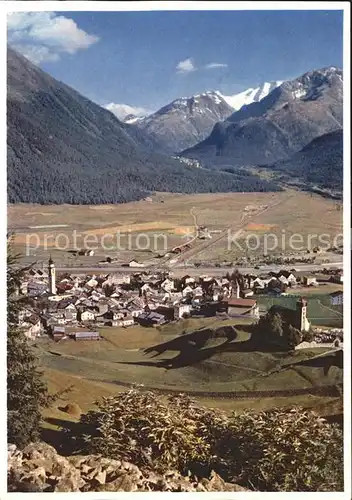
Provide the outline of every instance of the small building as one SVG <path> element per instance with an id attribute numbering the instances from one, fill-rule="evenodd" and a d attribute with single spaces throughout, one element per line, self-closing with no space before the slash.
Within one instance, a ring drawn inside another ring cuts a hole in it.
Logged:
<path id="1" fill-rule="evenodd" d="M 36 315 L 32 315 L 30 316 L 25 318 L 25 320 L 20 326 L 24 333 L 27 338 L 34 339 L 38 336 L 40 336 L 42 329 L 41 321 L 40 321 L 39 317 L 35 316 Z"/>
<path id="2" fill-rule="evenodd" d="M 331 305 L 335 306 L 339 305 L 343 305 L 343 292 L 341 291 L 337 291 L 332 293 L 331 292 L 330 297 Z"/>
<path id="3" fill-rule="evenodd" d="M 256 300 L 252 299 L 238 298 L 232 298 L 227 300 L 227 314 L 231 316 L 236 316 L 245 315 L 255 317 L 259 317 L 259 308 Z"/>
<path id="4" fill-rule="evenodd" d="M 80 313 L 80 321 L 84 322 L 89 321 L 93 321 L 95 318 L 95 314 L 91 311 L 87 310 Z"/>
<path id="5" fill-rule="evenodd" d="M 189 304 L 176 304 L 174 308 L 174 319 L 180 319 L 184 317 L 186 315 L 190 314 L 191 310 L 191 305 Z"/>
<path id="6" fill-rule="evenodd" d="M 100 336 L 99 332 L 87 331 L 76 331 L 78 332 L 74 332 L 72 335 L 75 341 L 82 340 L 100 340 Z"/>
<path id="7" fill-rule="evenodd" d="M 133 260 L 129 262 L 128 266 L 131 267 L 145 267 L 143 263 L 139 263 L 135 260 Z"/>
<path id="8" fill-rule="evenodd" d="M 134 317 L 130 316 L 127 316 L 119 320 L 113 322 L 113 326 L 122 327 L 126 327 L 134 325 Z"/>
<path id="9" fill-rule="evenodd" d="M 308 286 L 316 286 L 317 284 L 316 277 L 312 276 L 303 276 L 303 277 L 302 281 L 303 285 Z"/>
<path id="10" fill-rule="evenodd" d="M 65 337 L 65 327 L 56 325 L 52 327 L 52 336 L 54 341 L 57 342 L 61 340 Z"/>
<path id="11" fill-rule="evenodd" d="M 161 314 L 154 311 L 149 311 L 151 312 L 145 312 L 136 318 L 136 321 L 143 326 L 156 326 L 164 324 L 166 320 L 165 316 Z"/>

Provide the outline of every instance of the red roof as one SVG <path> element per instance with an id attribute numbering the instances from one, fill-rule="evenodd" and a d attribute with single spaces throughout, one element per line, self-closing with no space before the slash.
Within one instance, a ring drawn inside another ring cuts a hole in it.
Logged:
<path id="1" fill-rule="evenodd" d="M 239 307 L 252 307 L 256 305 L 257 303 L 257 301 L 253 299 L 244 299 L 240 298 L 238 299 L 229 299 L 227 302 L 228 306 Z"/>

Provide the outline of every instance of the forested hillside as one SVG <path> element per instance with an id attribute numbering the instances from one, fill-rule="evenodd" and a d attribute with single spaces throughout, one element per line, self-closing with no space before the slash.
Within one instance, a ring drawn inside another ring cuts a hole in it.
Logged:
<path id="1" fill-rule="evenodd" d="M 132 125 L 123 124 L 110 112 L 102 108 L 63 83 L 57 81 L 9 47 L 8 52 L 7 138 L 8 148 L 7 166 L 8 182 L 8 202 L 16 202 L 91 204 L 125 202 L 142 198 L 152 191 L 164 191 L 189 193 L 196 192 L 262 191 L 278 189 L 273 185 L 254 176 L 211 172 L 207 170 L 186 166 L 178 161 L 156 151 L 150 138 Z"/>

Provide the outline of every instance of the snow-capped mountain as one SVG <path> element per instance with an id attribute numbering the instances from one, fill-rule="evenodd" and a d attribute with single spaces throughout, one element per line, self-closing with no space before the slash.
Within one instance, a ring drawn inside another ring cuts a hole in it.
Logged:
<path id="1" fill-rule="evenodd" d="M 110 103 L 104 106 L 104 107 L 110 111 L 119 119 L 124 122 L 129 123 L 133 123 L 133 121 L 125 121 L 128 120 L 133 120 L 133 118 L 136 118 L 135 122 L 140 118 L 147 116 L 151 112 L 143 107 L 135 107 L 125 104 Z"/>
<path id="2" fill-rule="evenodd" d="M 272 163 L 289 158 L 319 136 L 342 129 L 343 107 L 343 75 L 342 70 L 334 67 L 328 67 L 308 72 L 297 78 L 283 83 L 259 101 L 243 106 L 224 121 L 215 125 L 211 134 L 207 139 L 182 154 L 193 159 L 201 159 L 211 164 L 231 161 L 233 165 L 260 165 Z"/>
<path id="3" fill-rule="evenodd" d="M 240 93 L 232 95 L 223 95 L 219 93 L 224 100 L 236 111 L 240 109 L 242 106 L 250 104 L 254 102 L 258 102 L 269 94 L 273 90 L 279 86 L 284 82 L 282 81 L 275 81 L 270 83 L 266 82 L 258 87 L 254 88 L 250 88 Z"/>
<path id="4" fill-rule="evenodd" d="M 148 136 L 153 138 L 159 146 L 165 151 L 173 154 L 196 144 L 207 137 L 211 131 L 215 123 L 224 120 L 233 113 L 233 109 L 226 101 L 219 92 L 213 91 L 209 91 L 204 93 L 195 95 L 191 97 L 182 97 L 175 100 L 143 119 L 135 122 L 136 126 L 146 132 Z"/>
<path id="5" fill-rule="evenodd" d="M 148 115 L 142 116 L 137 116 L 133 114 L 129 114 L 120 120 L 124 122 L 124 123 L 131 124 L 135 124 L 140 121 L 146 118 L 147 116 Z"/>

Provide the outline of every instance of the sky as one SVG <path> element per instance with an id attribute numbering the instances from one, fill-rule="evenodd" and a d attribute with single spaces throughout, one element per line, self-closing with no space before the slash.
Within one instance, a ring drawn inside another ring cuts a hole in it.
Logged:
<path id="1" fill-rule="evenodd" d="M 189 96 L 209 90 L 218 90 L 226 95 L 231 95 L 266 82 L 292 79 L 310 70 L 331 65 L 341 67 L 343 58 L 342 11 L 197 11 L 149 12 L 27 12 L 8 14 L 8 42 L 55 78 L 71 86 L 90 99 L 103 106 L 114 103 L 125 104 L 136 107 L 138 113 L 153 111 L 179 97 Z"/>

